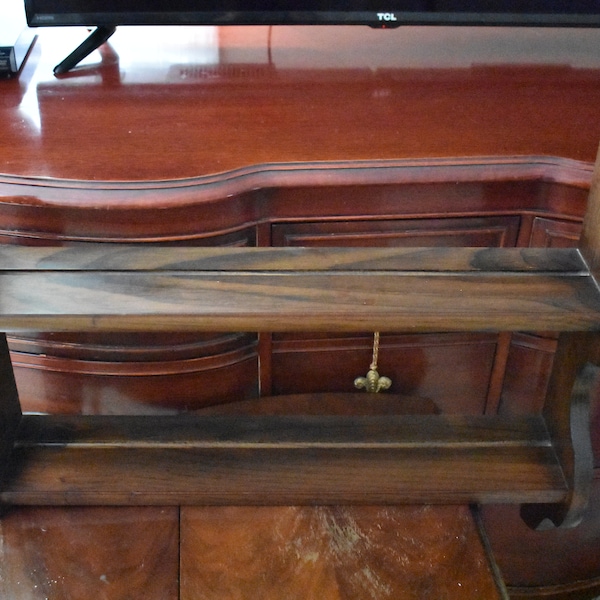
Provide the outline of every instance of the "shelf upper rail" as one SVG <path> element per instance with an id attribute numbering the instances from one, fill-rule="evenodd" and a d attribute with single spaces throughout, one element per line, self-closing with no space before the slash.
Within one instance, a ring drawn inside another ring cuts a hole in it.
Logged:
<path id="1" fill-rule="evenodd" d="M 0 330 L 8 332 L 26 330 L 55 331 L 158 331 L 179 330 L 216 331 L 478 331 L 525 330 L 594 331 L 600 329 L 600 291 L 577 249 L 377 248 L 164 248 L 94 245 L 87 248 L 36 248 L 0 246 Z"/>

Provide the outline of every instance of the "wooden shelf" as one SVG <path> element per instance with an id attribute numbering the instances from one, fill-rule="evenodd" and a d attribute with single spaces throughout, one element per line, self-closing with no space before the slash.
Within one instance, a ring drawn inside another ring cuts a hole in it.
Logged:
<path id="1" fill-rule="evenodd" d="M 279 416 L 258 417 L 220 416 L 198 417 L 185 415 L 168 417 L 56 416 L 24 416 L 15 446 L 10 482 L 0 495 L 2 502 L 24 504 L 331 504 L 475 503 L 496 502 L 548 503 L 564 501 L 569 489 L 542 417 L 504 418 L 500 417 L 420 416 L 371 416 L 367 417 Z"/>
<path id="2" fill-rule="evenodd" d="M 600 292 L 577 249 L 390 249 L 372 248 L 356 249 L 256 248 L 248 249 L 162 248 L 94 247 L 87 249 L 45 249 L 4 247 L 0 253 L 1 264 L 0 330 L 11 332 L 24 330 L 57 331 L 162 331 L 185 330 L 210 331 L 494 331 L 529 330 L 584 331 L 597 329 L 600 322 Z"/>
<path id="3" fill-rule="evenodd" d="M 330 504 L 467 503 L 506 502 L 567 508 L 554 522 L 573 525 L 582 513 L 593 466 L 585 410 L 594 373 L 585 364 L 599 360 L 600 291 L 579 250 L 534 249 L 248 248 L 159 248 L 120 246 L 53 248 L 0 247 L 0 330 L 81 331 L 230 331 L 471 331 L 552 330 L 564 332 L 559 342 L 557 377 L 542 415 L 518 418 L 445 416 L 240 415 L 149 417 L 22 416 L 5 339 L 2 354 L 2 438 L 5 473 L 0 502 L 24 504 Z"/>

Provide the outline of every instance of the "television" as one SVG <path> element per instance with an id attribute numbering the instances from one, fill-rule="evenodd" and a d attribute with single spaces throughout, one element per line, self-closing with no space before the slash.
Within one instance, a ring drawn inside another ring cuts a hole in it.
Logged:
<path id="1" fill-rule="evenodd" d="M 393 28 L 405 25 L 517 26 L 600 27 L 600 0 L 25 0 L 25 9 L 28 23 L 31 27 L 54 26 L 86 26 L 96 28 L 87 40 L 55 69 L 56 73 L 68 71 L 85 56 L 108 39 L 119 25 L 362 25 L 384 28 Z"/>

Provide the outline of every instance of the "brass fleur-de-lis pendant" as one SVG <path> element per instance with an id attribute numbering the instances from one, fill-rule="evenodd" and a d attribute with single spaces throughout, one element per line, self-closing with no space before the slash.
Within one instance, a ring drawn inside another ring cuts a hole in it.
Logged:
<path id="1" fill-rule="evenodd" d="M 354 384 L 357 389 L 364 389 L 368 392 L 373 393 L 377 393 L 390 387 L 392 382 L 391 379 L 385 376 L 380 376 L 376 370 L 370 369 L 365 377 L 359 377 L 355 379 Z"/>
<path id="2" fill-rule="evenodd" d="M 373 352 L 373 356 L 369 371 L 365 377 L 359 377 L 354 380 L 354 384 L 356 388 L 365 390 L 370 393 L 377 393 L 390 387 L 392 383 L 391 379 L 385 376 L 380 376 L 377 370 L 377 366 L 379 349 L 379 332 L 375 332 L 374 335 Z"/>

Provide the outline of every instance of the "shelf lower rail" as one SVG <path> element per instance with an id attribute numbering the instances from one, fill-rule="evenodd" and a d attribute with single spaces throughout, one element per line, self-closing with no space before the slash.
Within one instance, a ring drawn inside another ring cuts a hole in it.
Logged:
<path id="1" fill-rule="evenodd" d="M 249 504 L 327 504 L 478 503 L 499 502 L 522 503 L 558 503 L 565 500 L 568 489 L 542 417 L 504 418 L 500 417 L 424 416 L 346 417 L 281 417 L 189 416 L 157 417 L 65 416 L 23 416 L 0 501 L 7 504 L 82 505 Z"/>

